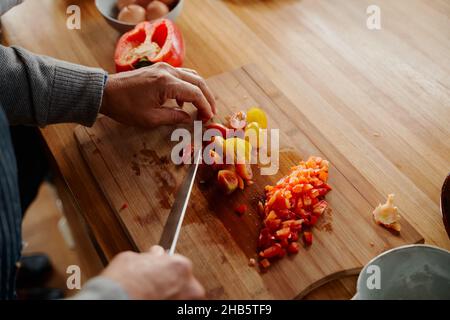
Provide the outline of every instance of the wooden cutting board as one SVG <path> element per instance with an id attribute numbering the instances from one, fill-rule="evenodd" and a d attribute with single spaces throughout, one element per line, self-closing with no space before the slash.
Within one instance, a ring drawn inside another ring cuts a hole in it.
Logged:
<path id="1" fill-rule="evenodd" d="M 386 195 L 379 193 L 370 181 L 366 180 L 355 166 L 351 176 L 343 176 L 340 169 L 351 164 L 347 160 L 351 155 L 340 154 L 337 150 L 317 128 L 321 123 L 311 124 L 301 113 L 253 64 L 209 79 L 208 83 L 217 96 L 220 120 L 233 111 L 244 110 L 256 105 L 265 110 L 269 116 L 269 128 L 280 128 L 280 142 L 284 147 L 280 154 L 280 172 L 273 176 L 262 176 L 255 170 L 255 184 L 228 197 L 219 192 L 213 184 L 207 183 L 208 169 L 202 169 L 197 178 L 177 248 L 178 252 L 192 259 L 196 275 L 205 286 L 209 298 L 240 299 L 260 299 L 265 298 L 288 299 L 301 298 L 310 291 L 326 282 L 344 275 L 355 274 L 373 257 L 385 250 L 400 245 L 423 242 L 423 237 L 406 221 L 402 219 L 402 232 L 397 236 L 373 222 L 371 213 L 377 204 L 385 201 Z M 126 127 L 104 117 L 99 119 L 93 128 L 78 127 L 75 132 L 82 153 L 99 185 L 126 232 L 139 251 L 144 251 L 158 242 L 177 189 L 184 177 L 187 167 L 174 165 L 170 160 L 171 148 L 176 144 L 169 139 L 174 128 L 169 127 L 147 130 Z M 265 185 L 274 183 L 283 175 L 287 174 L 291 166 L 311 155 L 318 155 L 330 160 L 330 183 L 334 190 L 326 196 L 333 211 L 325 215 L 314 230 L 314 244 L 308 248 L 302 248 L 298 254 L 274 263 L 267 273 L 261 274 L 257 268 L 247 266 L 249 258 L 257 258 L 256 245 L 260 224 L 256 209 L 257 198 L 262 195 Z M 245 202 L 249 208 L 248 213 L 242 217 L 237 216 L 232 209 Z M 353 186 L 355 182 L 365 187 L 357 189 Z"/>

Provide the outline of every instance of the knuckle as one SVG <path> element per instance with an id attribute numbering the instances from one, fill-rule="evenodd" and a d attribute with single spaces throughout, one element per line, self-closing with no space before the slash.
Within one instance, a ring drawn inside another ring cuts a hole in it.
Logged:
<path id="1" fill-rule="evenodd" d="M 197 100 L 200 99 L 201 99 L 202 95 L 203 95 L 201 89 L 199 87 L 195 87 L 193 90 L 193 94 L 194 96 Z"/>
<path id="2" fill-rule="evenodd" d="M 189 274 L 192 270 L 192 264 L 190 260 L 182 256 L 174 256 L 174 257 L 172 260 L 172 266 L 176 272 L 178 272 L 181 274 Z"/>
<path id="3" fill-rule="evenodd" d="M 206 89 L 207 86 L 205 80 L 202 78 L 198 76 L 196 77 L 198 86 L 202 89 Z"/>
<path id="4" fill-rule="evenodd" d="M 167 74 L 173 74 L 174 72 L 174 67 L 173 67 L 169 64 L 165 62 L 161 62 L 157 63 L 157 69 Z"/>
<path id="5" fill-rule="evenodd" d="M 169 78 L 167 73 L 163 72 L 159 73 L 158 73 L 156 77 L 156 81 L 161 85 L 166 85 L 168 82 Z"/>
<path id="6" fill-rule="evenodd" d="M 159 62 L 155 64 L 155 67 L 162 70 L 167 70 L 169 66 L 167 63 L 163 62 Z"/>
<path id="7" fill-rule="evenodd" d="M 129 260 L 134 258 L 136 254 L 137 253 L 135 253 L 131 251 L 125 251 L 123 252 L 122 252 L 117 255 L 117 259 L 124 260 Z"/>

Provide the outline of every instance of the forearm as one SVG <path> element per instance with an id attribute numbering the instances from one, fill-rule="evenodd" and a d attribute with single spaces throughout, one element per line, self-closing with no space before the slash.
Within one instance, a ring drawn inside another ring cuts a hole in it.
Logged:
<path id="1" fill-rule="evenodd" d="M 67 122 L 74 122 L 89 126 L 94 123 L 100 107 L 105 83 L 106 74 L 103 70 L 75 65 L 47 57 L 35 55 L 23 49 L 14 47 L 8 48 L 0 45 L 0 102 L 11 124 L 43 125 Z"/>

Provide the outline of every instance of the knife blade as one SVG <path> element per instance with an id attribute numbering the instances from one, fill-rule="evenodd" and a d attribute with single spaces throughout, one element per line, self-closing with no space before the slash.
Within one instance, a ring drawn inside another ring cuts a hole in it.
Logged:
<path id="1" fill-rule="evenodd" d="M 183 181 L 176 196 L 175 200 L 168 217 L 161 236 L 159 244 L 162 247 L 167 251 L 169 255 L 173 255 L 175 251 L 181 229 L 185 215 L 194 183 L 201 157 L 201 149 L 197 151 L 194 157 L 194 162 Z"/>

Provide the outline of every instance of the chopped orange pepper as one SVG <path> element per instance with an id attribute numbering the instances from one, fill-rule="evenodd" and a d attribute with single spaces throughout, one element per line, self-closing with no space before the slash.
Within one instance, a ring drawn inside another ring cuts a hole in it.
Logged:
<path id="1" fill-rule="evenodd" d="M 264 220 L 264 226 L 259 236 L 258 245 L 261 259 L 260 264 L 266 270 L 270 265 L 270 260 L 282 258 L 286 253 L 295 254 L 300 250 L 297 242 L 304 226 L 308 229 L 303 232 L 303 241 L 305 245 L 312 245 L 312 235 L 310 228 L 315 225 L 317 221 L 329 205 L 323 198 L 332 189 L 327 183 L 328 176 L 329 162 L 319 157 L 311 157 L 306 161 L 301 161 L 298 165 L 291 168 L 290 174 L 282 178 L 273 186 L 269 185 L 265 187 L 266 197 L 266 204 L 258 203 L 258 210 Z"/>

